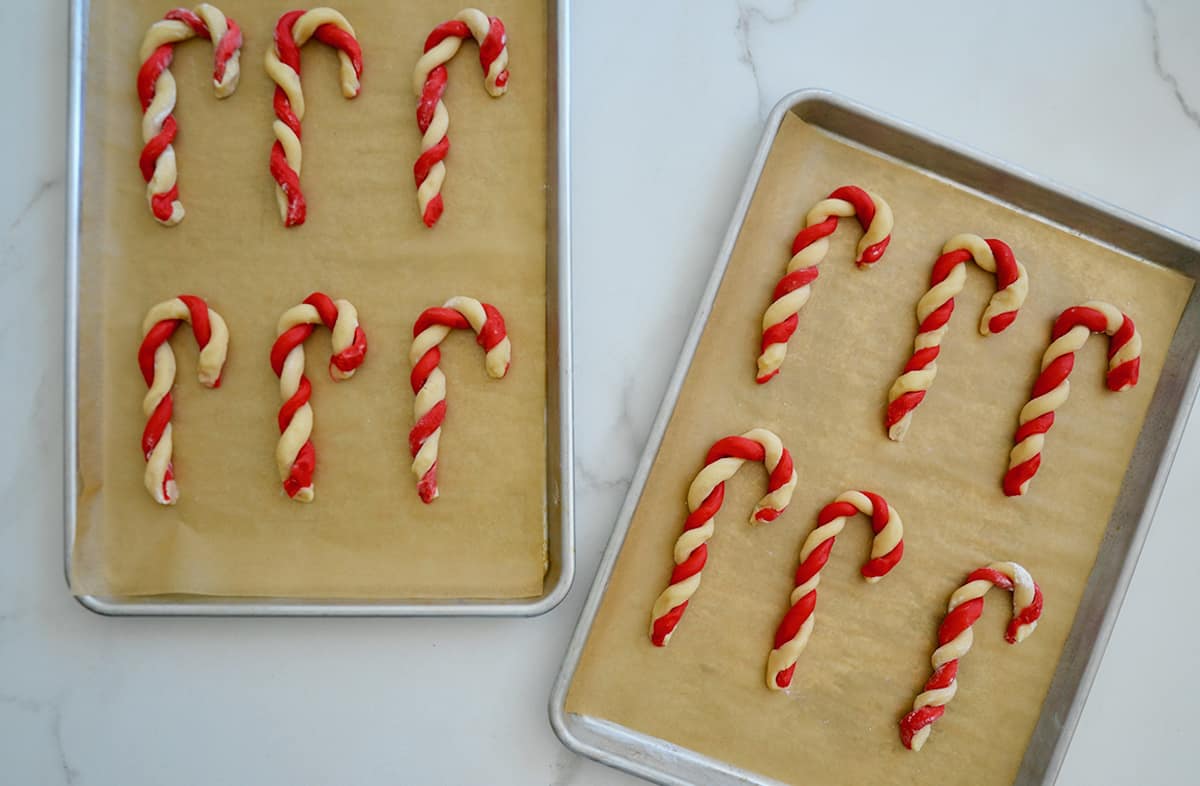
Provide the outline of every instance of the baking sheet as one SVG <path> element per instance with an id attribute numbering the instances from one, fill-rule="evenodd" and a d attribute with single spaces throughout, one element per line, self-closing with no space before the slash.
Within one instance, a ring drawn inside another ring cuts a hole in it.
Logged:
<path id="1" fill-rule="evenodd" d="M 236 95 L 219 103 L 210 91 L 211 47 L 203 41 L 178 46 L 173 71 L 178 82 L 180 188 L 188 217 L 172 230 L 157 226 L 148 213 L 137 168 L 139 112 L 133 87 L 140 36 L 164 10 L 158 2 L 91 2 L 85 91 L 87 95 L 79 269 L 78 505 L 70 577 L 75 594 L 131 596 L 162 593 L 317 598 L 520 598 L 541 595 L 546 565 L 547 8 L 543 2 L 499 2 L 487 8 L 509 28 L 512 80 L 509 94 L 495 101 L 485 95 L 473 43 L 451 62 L 447 104 L 453 121 L 444 217 L 432 232 L 420 224 L 410 173 L 419 147 L 409 80 L 426 33 L 461 7 L 445 1 L 385 7 L 362 1 L 338 5 L 358 30 L 365 61 L 362 95 L 346 102 L 337 89 L 335 54 L 317 43 L 303 48 L 304 89 L 309 106 L 304 129 L 307 224 L 284 230 L 278 218 L 267 168 L 273 86 L 260 66 L 276 19 L 289 6 L 279 1 L 226 9 L 243 27 L 242 80 Z M 315 289 L 355 302 L 370 343 L 367 362 L 353 380 L 335 385 L 327 378 L 328 336 L 321 330 L 306 346 L 316 420 L 316 501 L 307 507 L 288 500 L 280 489 L 273 459 L 278 388 L 266 360 L 279 314 Z M 183 335 L 173 343 L 181 367 L 175 395 L 176 466 L 182 501 L 170 510 L 157 507 L 141 488 L 141 381 L 135 363 L 140 321 L 149 305 L 184 291 L 200 294 L 228 320 L 233 339 L 222 387 L 208 392 L 194 382 L 195 349 Z M 514 347 L 513 369 L 502 382 L 486 379 L 479 347 L 465 334 L 448 338 L 443 357 L 450 410 L 442 441 L 439 500 L 430 507 L 418 502 L 408 467 L 407 434 L 412 418 L 407 357 L 412 322 L 420 310 L 461 292 L 489 300 L 504 312 Z"/>
<path id="2" fill-rule="evenodd" d="M 565 712 L 618 725 L 782 781 L 814 783 L 906 782 L 958 773 L 970 783 L 1011 783 L 1016 776 L 1105 531 L 1177 323 L 1192 289 L 1191 279 L 1107 248 L 890 159 L 866 152 L 787 115 L 780 130 L 566 697 Z M 702 585 L 667 650 L 655 650 L 646 637 L 651 604 L 670 573 L 670 549 L 685 516 L 684 492 L 713 439 L 757 425 L 775 428 L 795 455 L 801 483 L 788 513 L 771 525 L 750 529 L 743 518 L 762 491 L 762 470 L 747 469 L 729 485 Z M 978 270 L 970 273 L 940 359 L 940 373 L 904 444 L 888 442 L 881 424 L 887 389 L 907 358 L 915 328 L 913 310 L 942 242 L 962 230 L 1006 239 L 1031 271 L 1031 294 L 1014 327 L 984 340 L 974 327 L 993 280 Z M 1063 308 L 1090 298 L 1104 298 L 1130 311 L 1146 341 L 1141 384 L 1118 396 L 1103 388 L 1104 340 L 1094 339 L 1079 354 L 1071 395 L 1048 439 L 1044 466 L 1024 499 L 1004 499 L 999 485 L 1017 415 L 1028 394 L 1054 316 Z M 856 183 L 885 195 L 896 211 L 897 228 L 885 259 L 867 272 L 850 264 L 857 229 L 841 229 L 835 237 L 779 378 L 763 389 L 753 383 L 759 316 L 784 265 L 797 223 L 811 205 L 841 183 Z M 820 507 L 848 487 L 878 490 L 898 508 L 906 522 L 907 555 L 894 573 L 871 587 L 856 573 L 870 546 L 866 522 L 850 522 L 824 572 L 814 637 L 800 661 L 790 697 L 769 692 L 762 682 L 774 627 L 785 610 L 798 550 Z M 911 754 L 899 744 L 896 724 L 927 676 L 936 627 L 950 594 L 972 567 L 1001 557 L 1025 563 L 1046 590 L 1047 612 L 1036 634 L 1015 648 L 1001 641 L 1009 600 L 994 592 L 959 677 L 960 690 L 923 752 Z"/>

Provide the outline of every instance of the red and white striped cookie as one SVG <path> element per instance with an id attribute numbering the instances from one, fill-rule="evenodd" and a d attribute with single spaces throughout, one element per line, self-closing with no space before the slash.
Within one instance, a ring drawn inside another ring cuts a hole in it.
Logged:
<path id="1" fill-rule="evenodd" d="M 137 77 L 137 90 L 143 114 L 141 128 L 144 147 L 138 165 L 147 184 L 146 195 L 153 216 L 163 226 L 173 226 L 183 219 L 185 211 L 178 198 L 177 167 L 173 141 L 177 133 L 177 124 L 173 114 L 177 97 L 176 83 L 169 69 L 173 59 L 174 45 L 195 37 L 211 40 L 214 48 L 213 85 L 217 98 L 225 98 L 235 91 L 239 81 L 242 34 L 237 24 L 214 6 L 202 2 L 193 10 L 178 8 L 172 10 L 149 28 L 143 39 L 139 54 L 141 64 Z"/>
<path id="2" fill-rule="evenodd" d="M 1069 377 L 1074 365 L 1074 355 L 1093 332 L 1109 334 L 1107 387 L 1114 392 L 1124 391 L 1137 384 L 1140 368 L 1142 340 L 1132 320 L 1113 305 L 1099 301 L 1090 301 L 1064 310 L 1055 322 L 1052 331 L 1052 342 L 1043 354 L 1040 373 L 1034 384 L 1029 402 L 1022 408 L 1007 471 L 1003 481 L 1004 493 L 1009 496 L 1023 495 L 1040 466 L 1045 437 L 1055 421 L 1055 412 L 1068 398 L 1070 388 Z"/>
<path id="3" fill-rule="evenodd" d="M 340 62 L 340 84 L 343 96 L 348 99 L 356 98 L 361 89 L 360 80 L 363 68 L 362 54 L 354 29 L 342 14 L 330 8 L 320 7 L 307 11 L 289 11 L 279 18 L 275 30 L 273 47 L 266 52 L 265 65 L 267 73 L 276 84 L 273 102 L 276 119 L 272 125 L 276 140 L 272 147 L 270 158 L 270 171 L 276 182 L 276 200 L 285 227 L 302 225 L 306 219 L 306 203 L 299 181 L 302 163 L 301 126 L 306 106 L 300 79 L 301 64 L 299 48 L 312 37 L 335 48 Z"/>
<path id="4" fill-rule="evenodd" d="M 997 239 L 987 239 L 971 234 L 961 234 L 949 239 L 932 269 L 930 289 L 919 299 L 916 309 L 918 325 L 913 354 L 889 391 L 885 422 L 889 438 L 895 441 L 902 440 L 909 428 L 914 411 L 926 395 L 937 373 L 940 347 L 955 307 L 955 298 L 964 288 L 966 280 L 966 263 L 973 260 L 983 270 L 996 274 L 996 289 L 982 315 L 979 328 L 983 337 L 1004 331 L 1014 320 L 1028 293 L 1029 283 L 1028 273 L 1007 244 Z"/>
<path id="5" fill-rule="evenodd" d="M 803 544 L 795 580 L 796 585 L 790 596 L 791 607 L 779 625 L 767 666 L 767 685 L 774 690 L 783 690 L 790 686 L 798 658 L 806 647 L 815 623 L 814 613 L 821 571 L 828 561 L 837 535 L 841 533 L 848 517 L 860 513 L 870 517 L 874 536 L 870 557 L 860 570 L 868 583 L 875 583 L 894 568 L 903 556 L 903 524 L 897 511 L 879 495 L 865 491 L 846 491 L 819 512 L 816 528 L 810 532 Z"/>
<path id="6" fill-rule="evenodd" d="M 930 735 L 933 723 L 945 713 L 945 705 L 956 695 L 959 660 L 970 650 L 973 643 L 973 625 L 982 613 L 984 596 L 993 586 L 1013 592 L 1013 616 L 1004 638 L 1010 643 L 1019 643 L 1034 631 L 1043 612 L 1043 599 L 1041 590 L 1024 568 L 1013 562 L 995 562 L 971 573 L 964 584 L 955 591 L 950 600 L 947 613 L 938 630 L 938 646 L 931 658 L 934 671 L 913 703 L 913 709 L 900 720 L 901 741 L 906 748 L 919 752 Z"/>
<path id="7" fill-rule="evenodd" d="M 479 54 L 487 92 L 494 97 L 502 96 L 507 91 L 509 75 L 506 30 L 501 20 L 474 8 L 468 8 L 461 11 L 451 20 L 438 25 L 425 40 L 424 51 L 414 70 L 413 85 L 418 101 L 416 116 L 419 129 L 422 134 L 421 153 L 414 165 L 414 176 L 422 219 L 427 227 L 433 227 L 443 212 L 444 207 L 441 191 L 446 175 L 444 160 L 449 150 L 448 128 L 449 114 L 442 100 L 447 85 L 447 71 L 445 65 L 457 52 L 465 39 L 473 37 L 479 45 Z"/>
<path id="8" fill-rule="evenodd" d="M 412 470 L 417 480 L 417 490 L 422 501 L 428 504 L 438 497 L 437 472 L 441 428 L 446 416 L 446 377 L 439 367 L 441 356 L 439 345 L 453 329 L 472 329 L 477 335 L 477 341 L 485 350 L 485 366 L 489 376 L 498 379 L 506 375 L 511 363 L 511 346 L 503 317 L 494 306 L 469 297 L 455 296 L 446 301 L 442 307 L 429 307 L 418 317 L 413 329 L 414 337 L 409 356 L 412 367 L 410 382 L 414 395 L 414 424 L 409 437 L 410 450 L 413 457 Z"/>
<path id="9" fill-rule="evenodd" d="M 787 266 L 785 275 L 775 287 L 771 303 L 763 314 L 762 325 L 761 353 L 758 358 L 757 383 L 764 384 L 778 374 L 787 352 L 787 343 L 798 325 L 798 313 L 811 296 L 811 284 L 818 276 L 817 266 L 829 251 L 828 237 L 836 230 L 840 218 L 856 216 L 865 233 L 859 241 L 856 263 L 860 268 L 869 266 L 879 260 L 890 242 L 894 222 L 891 208 L 881 197 L 855 186 L 843 186 L 832 192 L 828 198 L 815 205 L 806 216 L 805 227 L 796 236 L 792 245 L 792 257 Z"/>
<path id="10" fill-rule="evenodd" d="M 668 586 L 654 602 L 650 631 L 651 642 L 656 646 L 667 645 L 691 599 L 700 585 L 701 571 L 707 560 L 707 542 L 715 532 L 713 520 L 724 499 L 725 483 L 746 461 L 763 462 L 769 474 L 767 494 L 757 503 L 750 518 L 750 524 L 773 521 L 786 510 L 797 484 L 797 477 L 791 456 L 777 435 L 766 429 L 756 428 L 740 436 L 729 436 L 717 441 L 708 452 L 704 467 L 690 485 L 687 496 L 689 514 L 674 547 L 674 567 Z"/>
<path id="11" fill-rule="evenodd" d="M 276 450 L 276 462 L 283 487 L 288 496 L 300 502 L 311 502 L 314 496 L 312 477 L 315 467 L 315 449 L 311 441 L 314 414 L 310 405 L 311 384 L 304 374 L 305 362 L 304 341 L 322 324 L 332 331 L 332 354 L 329 365 L 330 376 L 335 382 L 350 379 L 365 359 L 367 344 L 355 307 L 347 300 L 335 300 L 317 291 L 283 314 L 278 323 L 278 336 L 271 349 L 270 362 L 273 371 L 279 377 L 282 405 L 278 413 L 278 426 L 281 433 Z"/>
<path id="12" fill-rule="evenodd" d="M 149 389 L 143 400 L 143 412 L 147 419 L 141 442 L 146 465 L 144 476 L 145 487 L 159 504 L 172 505 L 177 502 L 178 492 L 173 469 L 172 390 L 176 374 L 176 361 L 168 341 L 179 325 L 185 322 L 190 323 L 199 346 L 198 375 L 201 384 L 209 388 L 219 387 L 228 349 L 229 335 L 225 321 L 201 299 L 192 295 L 182 295 L 155 305 L 149 310 L 142 324 L 143 339 L 138 352 L 138 365 Z"/>

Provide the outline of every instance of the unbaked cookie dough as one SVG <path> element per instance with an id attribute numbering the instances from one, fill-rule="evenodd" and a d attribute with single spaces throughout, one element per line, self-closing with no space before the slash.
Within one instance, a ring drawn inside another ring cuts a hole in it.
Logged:
<path id="1" fill-rule="evenodd" d="M 146 197 L 154 219 L 164 226 L 174 226 L 184 218 L 185 211 L 178 197 L 177 168 L 173 142 L 177 132 L 177 124 L 173 114 L 177 97 L 176 83 L 169 69 L 173 59 L 174 45 L 195 37 L 211 40 L 214 48 L 213 85 L 217 98 L 226 98 L 235 91 L 239 81 L 242 34 L 237 24 L 214 6 L 203 2 L 193 10 L 175 8 L 149 28 L 142 42 L 139 57 L 141 64 L 137 77 L 137 90 L 143 114 L 141 128 L 143 143 L 139 164 L 146 185 Z"/>
<path id="2" fill-rule="evenodd" d="M 474 8 L 461 10 L 452 20 L 439 24 L 426 39 L 423 52 L 414 69 L 413 87 L 418 100 L 416 115 L 418 127 L 422 134 L 421 151 L 413 169 L 422 221 L 429 228 L 436 224 L 444 209 L 441 191 L 446 175 L 444 160 L 449 150 L 448 128 L 449 114 L 442 100 L 447 84 L 447 70 L 445 65 L 457 52 L 465 39 L 472 36 L 479 45 L 480 61 L 484 74 L 486 91 L 493 97 L 500 97 L 507 91 L 509 74 L 506 30 L 501 20 Z"/>
<path id="3" fill-rule="evenodd" d="M 1043 354 L 1040 373 L 1034 384 L 1029 402 L 1022 408 L 1007 471 L 1003 481 L 1004 493 L 1009 496 L 1023 496 L 1040 465 L 1046 434 L 1054 423 L 1055 411 L 1066 402 L 1070 387 L 1068 379 L 1074 365 L 1074 355 L 1094 331 L 1109 335 L 1107 385 L 1114 392 L 1124 391 L 1136 385 L 1139 377 L 1142 340 L 1131 318 L 1112 305 L 1101 301 L 1090 301 L 1064 310 L 1055 321 L 1052 331 L 1052 342 Z"/>
<path id="4" fill-rule="evenodd" d="M 209 388 L 219 387 L 228 349 L 229 335 L 225 320 L 201 299 L 192 295 L 182 295 L 155 305 L 149 310 L 142 324 L 143 339 L 138 354 L 139 368 L 149 389 L 143 399 L 143 412 L 147 419 L 140 444 L 146 463 L 144 481 L 147 491 L 159 504 L 172 505 L 179 499 L 172 461 L 173 447 L 173 431 L 171 421 L 173 410 L 172 388 L 176 377 L 175 357 L 168 341 L 180 324 L 189 323 L 200 349 L 198 361 L 198 377 L 202 385 Z"/>
<path id="5" fill-rule="evenodd" d="M 773 521 L 787 508 L 797 484 L 797 477 L 791 456 L 778 436 L 767 429 L 755 428 L 739 436 L 729 436 L 717 441 L 708 452 L 704 467 L 691 483 L 687 496 L 689 514 L 674 547 L 674 568 L 667 587 L 658 597 L 653 606 L 650 633 L 652 644 L 662 647 L 668 644 L 690 600 L 700 586 L 701 571 L 707 560 L 707 543 L 714 533 L 713 519 L 724 500 L 724 485 L 746 461 L 762 462 L 769 473 L 767 494 L 757 503 L 750 518 L 750 524 Z"/>
<path id="6" fill-rule="evenodd" d="M 771 303 L 762 316 L 761 352 L 758 358 L 757 383 L 765 384 L 778 374 L 787 352 L 787 342 L 796 330 L 799 312 L 811 295 L 811 284 L 818 276 L 818 265 L 828 253 L 829 245 L 828 237 L 836 230 L 840 218 L 856 216 L 865 233 L 858 243 L 856 265 L 866 268 L 880 259 L 890 242 L 894 222 L 891 208 L 881 197 L 855 186 L 842 186 L 812 208 L 806 216 L 805 227 L 796 236 L 792 245 L 792 255 L 783 278 L 776 284 Z"/>
<path id="7" fill-rule="evenodd" d="M 494 306 L 469 297 L 455 296 L 446 301 L 443 306 L 427 308 L 418 318 L 413 329 L 414 337 L 409 356 L 412 367 L 410 382 L 414 395 L 414 425 L 408 438 L 413 459 L 412 470 L 417 480 L 418 495 L 424 503 L 432 503 L 439 495 L 437 480 L 437 464 L 441 430 L 446 414 L 446 378 L 440 367 L 440 344 L 453 329 L 471 329 L 477 334 L 477 341 L 485 350 L 485 366 L 490 377 L 500 379 L 506 375 L 511 363 L 511 346 L 503 317 Z"/>
<path id="8" fill-rule="evenodd" d="M 306 202 L 299 183 L 302 162 L 301 125 L 306 106 L 300 79 L 301 62 L 299 48 L 310 39 L 314 38 L 335 48 L 340 62 L 340 85 L 344 98 L 353 99 L 360 93 L 360 80 L 363 68 L 362 54 L 354 29 L 341 13 L 331 8 L 320 7 L 305 11 L 289 11 L 280 17 L 275 30 L 273 46 L 266 52 L 265 65 L 267 73 L 276 84 L 273 103 L 276 117 L 272 127 L 276 138 L 270 153 L 270 171 L 276 183 L 276 198 L 281 218 L 286 228 L 301 225 L 306 221 Z"/>
<path id="9" fill-rule="evenodd" d="M 973 625 L 982 613 L 984 596 L 993 586 L 1013 592 L 1013 616 L 1008 626 L 1005 637 L 1010 644 L 1021 642 L 1035 630 L 1043 610 L 1042 592 L 1028 572 L 1019 564 L 1012 562 L 995 562 L 971 573 L 964 584 L 954 592 L 949 602 L 947 613 L 938 629 L 938 646 L 931 658 L 934 671 L 913 703 L 913 709 L 900 720 L 901 742 L 909 749 L 919 751 L 930 735 L 933 723 L 944 714 L 946 705 L 956 694 L 958 662 L 970 649 L 973 643 Z"/>
<path id="10" fill-rule="evenodd" d="M 281 315 L 277 329 L 278 336 L 271 349 L 270 364 L 280 383 L 280 392 L 283 402 L 278 414 L 278 425 L 281 433 L 276 450 L 276 462 L 284 490 L 290 498 L 300 502 L 311 502 L 314 496 L 313 477 L 315 466 L 315 450 L 311 440 L 313 413 L 310 403 L 311 384 L 304 374 L 305 358 L 303 343 L 320 324 L 332 331 L 332 354 L 329 365 L 330 376 L 335 382 L 350 379 L 365 359 L 367 348 L 366 336 L 360 325 L 356 308 L 347 300 L 332 300 L 327 294 L 316 292 Z"/>

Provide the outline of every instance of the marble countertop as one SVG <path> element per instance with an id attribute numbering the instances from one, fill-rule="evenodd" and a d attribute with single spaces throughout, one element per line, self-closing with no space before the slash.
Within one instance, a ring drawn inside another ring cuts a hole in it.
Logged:
<path id="1" fill-rule="evenodd" d="M 61 574 L 61 425 L 66 54 L 66 3 L 3 3 L 0 20 L 11 35 L 0 56 L 11 85 L 1 132 L 5 177 L 0 193 L 0 410 L 4 422 L 0 471 L 0 781 L 25 784 L 405 783 L 612 784 L 628 778 L 570 753 L 555 740 L 545 717 L 550 686 L 666 385 L 770 107 L 783 94 L 808 85 L 832 89 L 1194 236 L 1200 236 L 1200 48 L 1200 5 L 1189 0 L 1117 0 L 972 4 L 943 0 L 865 5 L 818 0 L 761 3 L 613 0 L 573 3 L 573 136 L 578 568 L 577 587 L 556 611 L 532 620 L 171 620 L 101 619 L 75 604 Z M 1187 676 L 1200 658 L 1200 596 L 1180 591 L 1200 552 L 1200 424 L 1193 420 L 1181 447 L 1135 577 L 1059 780 L 1062 785 L 1180 782 L 1200 764 L 1195 736 L 1200 687 Z"/>

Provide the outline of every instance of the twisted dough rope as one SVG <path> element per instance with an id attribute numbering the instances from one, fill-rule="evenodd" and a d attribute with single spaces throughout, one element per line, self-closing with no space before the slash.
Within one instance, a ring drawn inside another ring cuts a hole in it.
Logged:
<path id="1" fill-rule="evenodd" d="M 507 90 L 509 75 L 505 28 L 500 19 L 488 16 L 478 9 L 468 8 L 461 11 L 451 20 L 438 25 L 425 40 L 424 52 L 415 66 L 413 84 L 418 100 L 416 115 L 418 126 L 422 134 L 421 153 L 413 167 L 418 202 L 424 224 L 432 228 L 444 210 L 441 192 L 446 173 L 444 161 L 449 149 L 448 129 L 449 115 L 442 99 L 446 89 L 447 73 L 445 65 L 456 53 L 466 37 L 474 37 L 479 46 L 480 61 L 485 75 L 485 88 L 491 97 L 501 97 Z"/>
<path id="2" fill-rule="evenodd" d="M 340 63 L 340 84 L 344 98 L 353 99 L 361 92 L 360 79 L 363 67 L 361 50 L 353 28 L 341 13 L 325 6 L 305 11 L 290 11 L 281 16 L 275 28 L 273 49 L 268 50 L 265 59 L 266 72 L 276 84 L 273 102 L 276 119 L 272 124 L 276 140 L 272 147 L 270 159 L 270 171 L 276 182 L 276 198 L 281 217 L 286 227 L 302 225 L 306 218 L 306 204 L 299 182 L 302 160 L 301 137 L 301 122 L 306 112 L 300 77 L 300 47 L 312 37 L 337 49 Z"/>
<path id="3" fill-rule="evenodd" d="M 774 690 L 783 690 L 790 686 L 798 657 L 805 649 L 815 624 L 814 612 L 821 571 L 828 561 L 836 537 L 843 530 L 847 517 L 860 513 L 870 517 L 874 536 L 870 557 L 860 570 L 868 583 L 875 583 L 894 568 L 903 556 L 903 524 L 897 511 L 879 495 L 865 491 L 846 491 L 819 512 L 816 528 L 810 532 L 803 544 L 795 580 L 796 586 L 790 596 L 791 607 L 779 625 L 767 665 L 767 685 Z"/>
<path id="4" fill-rule="evenodd" d="M 901 441 L 908 431 L 913 412 L 927 394 L 937 373 L 937 358 L 955 306 L 954 299 L 965 286 L 967 261 L 974 260 L 979 267 L 996 275 L 996 288 L 981 317 L 979 331 L 984 336 L 1004 331 L 1014 320 L 1028 293 L 1029 279 L 1026 269 L 1015 257 L 1008 244 L 993 238 L 987 239 L 971 234 L 960 234 L 948 240 L 933 267 L 930 289 L 919 299 L 916 310 L 919 325 L 911 357 L 889 391 L 885 422 L 890 440 Z"/>
<path id="5" fill-rule="evenodd" d="M 310 404 L 311 384 L 304 374 L 305 358 L 303 343 L 313 332 L 316 325 L 323 324 L 332 330 L 332 354 L 329 366 L 330 377 L 335 381 L 348 380 L 364 361 L 367 348 L 366 336 L 359 324 L 356 308 L 346 300 L 334 301 L 323 293 L 315 292 L 283 314 L 278 323 L 278 336 L 270 352 L 271 367 L 280 380 L 280 392 L 283 403 L 278 413 L 278 424 L 281 435 L 276 448 L 276 461 L 283 487 L 288 496 L 300 502 L 311 502 L 314 495 L 312 478 L 315 467 L 315 450 L 311 441 L 313 414 Z"/>
<path id="6" fill-rule="evenodd" d="M 724 499 L 725 483 L 747 461 L 763 462 L 769 474 L 767 494 L 758 501 L 750 518 L 750 524 L 773 521 L 786 509 L 798 482 L 792 458 L 777 435 L 767 429 L 755 428 L 740 436 L 729 436 L 717 441 L 708 452 L 704 467 L 691 483 L 687 496 L 689 512 L 682 532 L 674 546 L 674 567 L 668 586 L 658 597 L 653 606 L 650 636 L 654 646 L 666 646 L 700 583 L 702 570 L 707 560 L 707 542 L 714 533 L 713 520 Z"/>
<path id="7" fill-rule="evenodd" d="M 441 354 L 439 345 L 453 329 L 472 329 L 477 335 L 477 343 L 485 349 L 485 366 L 489 376 L 496 379 L 505 377 L 511 362 L 511 347 L 503 317 L 494 306 L 469 297 L 455 296 L 446 301 L 442 307 L 427 308 L 416 320 L 413 330 L 414 337 L 409 356 L 412 367 L 410 382 L 415 395 L 414 408 L 415 425 L 410 432 L 409 443 L 413 458 L 412 470 L 417 479 L 418 494 L 424 503 L 430 503 L 439 496 L 436 475 L 441 428 L 446 416 L 446 377 L 439 367 Z"/>
<path id="8" fill-rule="evenodd" d="M 811 295 L 811 284 L 818 276 L 817 266 L 826 256 L 829 246 L 828 236 L 837 228 L 839 218 L 856 216 L 865 233 L 858 243 L 856 264 L 862 269 L 878 261 L 888 246 L 894 222 L 891 207 L 879 196 L 855 186 L 842 186 L 812 208 L 806 216 L 805 227 L 796 236 L 792 245 L 792 257 L 787 266 L 785 275 L 775 287 L 771 303 L 763 315 L 761 349 L 757 362 L 758 369 L 757 382 L 764 385 L 779 372 L 787 351 L 787 342 L 796 330 L 799 312 Z"/>
<path id="9" fill-rule="evenodd" d="M 959 660 L 969 651 L 973 643 L 973 625 L 983 612 L 983 597 L 992 586 L 1013 592 L 1013 613 L 1005 637 L 1010 644 L 1022 641 L 1033 632 L 1042 613 L 1043 601 L 1041 590 L 1024 568 L 1013 562 L 996 562 L 970 573 L 965 584 L 953 593 L 945 616 L 938 630 L 938 646 L 931 658 L 934 671 L 913 703 L 913 710 L 906 714 L 900 722 L 901 739 L 906 748 L 919 752 L 931 733 L 931 725 L 944 714 L 946 705 L 957 692 L 956 678 Z"/>
<path id="10" fill-rule="evenodd" d="M 163 19 L 154 23 L 144 36 L 139 55 L 142 64 L 137 74 L 137 91 L 143 112 L 142 127 L 143 148 L 139 162 L 142 175 L 147 184 L 147 199 L 154 218 L 163 226 L 174 226 L 184 218 L 185 211 L 178 197 L 176 158 L 172 142 L 177 132 L 177 123 L 173 116 L 177 94 L 176 83 L 169 69 L 175 44 L 197 36 L 212 41 L 214 46 L 213 85 L 217 98 L 226 98 L 237 89 L 240 71 L 239 65 L 242 34 L 237 24 L 212 5 L 203 2 L 193 10 L 179 8 L 169 11 Z"/>
<path id="11" fill-rule="evenodd" d="M 1140 367 L 1142 340 L 1131 319 L 1114 306 L 1100 301 L 1091 301 L 1064 310 L 1055 321 L 1052 332 L 1052 342 L 1043 354 L 1040 373 L 1034 384 L 1029 402 L 1022 408 L 1007 471 L 1003 481 L 1004 493 L 1009 496 L 1023 496 L 1040 465 L 1046 434 L 1054 424 L 1055 412 L 1067 400 L 1070 388 L 1069 377 L 1074 365 L 1074 353 L 1082 347 L 1092 332 L 1103 332 L 1109 335 L 1107 385 L 1110 390 L 1119 392 L 1137 385 Z"/>
<path id="12" fill-rule="evenodd" d="M 182 321 L 190 323 L 199 347 L 198 376 L 202 385 L 209 388 L 219 388 L 228 348 L 229 336 L 226 324 L 219 314 L 208 307 L 205 301 L 192 295 L 182 295 L 155 305 L 149 310 L 142 324 L 143 339 L 138 352 L 138 363 L 148 389 L 143 401 L 143 412 L 147 419 L 141 442 L 146 465 L 143 482 L 151 495 L 159 504 L 170 505 L 176 504 L 178 493 L 172 465 L 173 439 L 172 423 L 173 401 L 171 393 L 176 374 L 176 361 L 168 341 Z"/>

